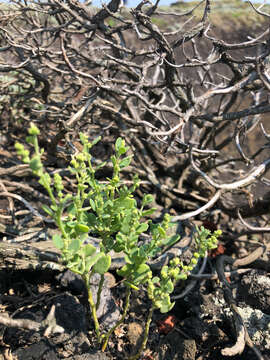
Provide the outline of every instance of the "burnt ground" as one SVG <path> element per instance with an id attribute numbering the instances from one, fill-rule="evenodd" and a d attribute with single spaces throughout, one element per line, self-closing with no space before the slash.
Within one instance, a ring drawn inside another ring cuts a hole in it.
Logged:
<path id="1" fill-rule="evenodd" d="M 8 312 L 18 319 L 28 319 L 40 322 L 46 317 L 52 305 L 57 306 L 55 315 L 57 323 L 65 329 L 64 333 L 46 337 L 42 332 L 31 331 L 20 329 L 2 327 L 2 359 L 128 359 L 129 355 L 135 352 L 141 337 L 149 304 L 144 293 L 133 293 L 130 312 L 124 323 L 116 332 L 109 342 L 108 350 L 104 353 L 100 352 L 94 340 L 93 329 L 88 321 L 89 317 L 86 301 L 83 293 L 69 283 L 61 284 L 58 277 L 53 274 L 24 271 L 9 273 L 2 271 L 1 302 L 2 311 Z M 187 296 L 177 301 L 173 310 L 165 316 L 155 312 L 151 326 L 148 346 L 141 359 L 228 359 L 220 354 L 220 350 L 233 344 L 235 340 L 232 316 L 229 308 L 224 299 L 220 284 L 216 281 L 208 281 L 199 285 Z M 254 269 L 233 281 L 236 293 L 235 297 L 237 304 L 254 344 L 260 348 L 265 360 L 269 358 L 269 313 L 269 278 L 266 271 Z M 109 317 L 106 312 L 101 323 L 103 327 L 118 318 L 124 293 L 124 289 L 120 287 L 117 291 L 113 289 L 106 294 L 106 301 L 113 300 L 113 306 L 109 308 Z M 252 350 L 247 346 L 242 354 L 230 359 L 257 359 Z"/>
<path id="2" fill-rule="evenodd" d="M 0 290 L 1 311 L 15 319 L 30 319 L 39 323 L 46 318 L 52 306 L 56 307 L 55 317 L 57 324 L 64 328 L 64 333 L 44 336 L 44 330 L 36 331 L 1 326 L 1 339 L 2 359 L 126 359 L 138 349 L 145 324 L 149 303 L 145 291 L 133 292 L 130 310 L 124 322 L 111 338 L 106 352 L 100 352 L 100 346 L 96 343 L 84 288 L 81 280 L 68 273 L 54 269 L 41 269 L 33 265 L 33 260 L 16 256 L 7 257 L 1 253 Z M 246 345 L 241 355 L 226 357 L 221 354 L 222 349 L 233 346 L 236 340 L 235 321 L 229 305 L 224 296 L 221 282 L 216 277 L 210 280 L 202 279 L 196 282 L 192 279 L 178 284 L 173 295 L 178 297 L 171 313 L 163 315 L 156 311 L 151 324 L 148 345 L 141 359 L 228 359 L 258 359 L 252 347 Z M 253 344 L 259 349 L 264 359 L 270 358 L 270 332 L 269 328 L 270 308 L 269 250 L 260 259 L 242 268 L 240 272 L 227 278 L 231 285 L 231 292 Z M 50 238 L 55 226 L 45 223 L 26 208 L 22 202 L 15 198 L 9 198 L 2 195 L 0 200 L 1 222 L 1 243 L 12 246 L 32 246 L 40 248 L 44 251 L 54 251 Z M 14 131 L 2 135 L 0 152 L 2 193 L 9 192 L 22 195 L 35 209 L 40 209 L 45 195 L 29 172 L 16 156 L 13 145 L 22 136 L 14 127 Z M 214 272 L 216 260 L 221 254 L 236 258 L 245 257 L 255 249 L 258 242 L 269 243 L 268 235 L 249 234 L 238 237 L 245 228 L 239 221 L 225 212 L 219 210 L 217 204 L 216 215 L 208 223 L 199 217 L 193 220 L 192 224 L 218 227 L 223 230 L 219 250 L 208 255 L 208 261 L 204 272 L 210 274 Z M 104 301 L 99 314 L 101 326 L 107 328 L 118 319 L 122 311 L 125 291 L 114 270 L 112 270 L 102 297 Z M 167 203 L 162 194 L 158 194 L 159 211 L 160 217 Z M 247 195 L 238 194 L 238 201 L 247 201 Z M 263 220 L 258 218 L 257 225 L 263 225 Z"/>

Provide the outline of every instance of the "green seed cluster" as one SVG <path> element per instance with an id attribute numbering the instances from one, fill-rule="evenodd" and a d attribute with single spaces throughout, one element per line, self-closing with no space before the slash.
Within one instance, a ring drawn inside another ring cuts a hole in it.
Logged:
<path id="1" fill-rule="evenodd" d="M 148 280 L 148 296 L 153 302 L 155 307 L 160 309 L 160 311 L 165 313 L 171 310 L 175 303 L 171 303 L 169 294 L 170 294 L 174 291 L 174 287 L 177 282 L 181 280 L 186 280 L 191 272 L 197 264 L 200 257 L 205 257 L 207 252 L 208 251 L 217 247 L 218 237 L 222 234 L 221 230 L 218 230 L 213 233 L 203 227 L 198 228 L 195 240 L 197 248 L 192 257 L 188 265 L 183 264 L 179 257 L 176 257 L 169 261 L 169 265 L 163 266 L 159 277 L 154 277 Z"/>

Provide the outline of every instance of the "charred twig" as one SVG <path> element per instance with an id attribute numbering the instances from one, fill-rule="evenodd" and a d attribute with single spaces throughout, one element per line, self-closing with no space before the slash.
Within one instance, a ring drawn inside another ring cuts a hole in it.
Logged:
<path id="1" fill-rule="evenodd" d="M 250 264 L 261 256 L 263 252 L 261 246 L 245 258 L 235 260 L 228 256 L 224 255 L 219 256 L 217 260 L 216 267 L 219 279 L 223 286 L 224 297 L 227 303 L 228 303 L 233 314 L 236 333 L 237 338 L 236 343 L 232 347 L 228 347 L 222 350 L 222 354 L 225 356 L 233 356 L 242 353 L 244 349 L 246 344 L 253 350 L 256 355 L 258 359 L 263 360 L 262 356 L 258 349 L 255 347 L 250 338 L 246 328 L 239 312 L 235 303 L 231 289 L 231 286 L 226 279 L 224 271 L 225 264 L 229 264 L 232 266 L 241 266 Z"/>
<path id="2" fill-rule="evenodd" d="M 39 331 L 44 330 L 44 336 L 47 337 L 51 334 L 59 333 L 63 333 L 64 332 L 64 328 L 58 325 L 57 325 L 55 317 L 55 306 L 53 305 L 49 313 L 46 318 L 40 323 L 37 322 L 32 320 L 26 319 L 13 319 L 5 315 L 0 315 L 0 323 L 5 326 L 10 327 L 21 328 L 29 330 Z"/>

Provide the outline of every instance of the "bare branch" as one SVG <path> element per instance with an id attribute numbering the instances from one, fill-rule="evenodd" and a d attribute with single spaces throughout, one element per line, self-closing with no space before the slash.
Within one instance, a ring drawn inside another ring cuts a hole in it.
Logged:
<path id="1" fill-rule="evenodd" d="M 64 328 L 56 324 L 55 313 L 55 305 L 53 305 L 46 319 L 44 320 L 40 323 L 38 323 L 34 321 L 26 319 L 13 319 L 5 315 L 0 315 L 0 323 L 5 326 L 10 327 L 21 328 L 29 330 L 39 331 L 45 328 L 44 336 L 47 337 L 51 334 L 59 333 L 63 333 L 64 332 Z"/>

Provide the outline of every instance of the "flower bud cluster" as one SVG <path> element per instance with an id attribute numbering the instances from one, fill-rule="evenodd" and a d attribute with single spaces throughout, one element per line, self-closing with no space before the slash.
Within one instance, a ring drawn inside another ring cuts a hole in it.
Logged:
<path id="1" fill-rule="evenodd" d="M 160 273 L 160 277 L 157 276 L 148 280 L 148 296 L 152 301 L 155 307 L 160 309 L 161 312 L 168 312 L 175 304 L 171 303 L 169 294 L 171 294 L 174 290 L 174 286 L 178 281 L 187 279 L 190 273 L 196 266 L 200 257 L 204 257 L 207 251 L 217 247 L 218 237 L 222 234 L 221 230 L 216 230 L 213 234 L 208 230 L 202 227 L 197 229 L 197 235 L 195 239 L 196 241 L 197 249 L 194 253 L 188 265 L 183 264 L 179 257 L 176 257 L 169 261 L 169 265 L 163 266 Z M 163 222 L 163 231 L 166 226 L 166 222 L 170 219 L 166 217 Z"/>

